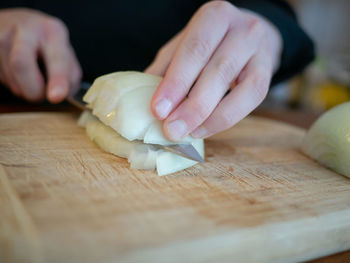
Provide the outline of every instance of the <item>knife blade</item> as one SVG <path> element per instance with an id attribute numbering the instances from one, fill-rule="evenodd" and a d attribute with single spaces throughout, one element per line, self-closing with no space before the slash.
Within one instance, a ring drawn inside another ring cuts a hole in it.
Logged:
<path id="1" fill-rule="evenodd" d="M 157 144 L 156 146 L 161 148 L 165 150 L 166 151 L 171 152 L 191 160 L 199 162 L 204 162 L 204 160 L 198 152 L 193 146 L 192 144 L 181 144 L 163 145 L 159 145 Z M 67 99 L 68 102 L 82 110 L 91 110 L 89 109 L 88 109 L 85 102 L 83 101 L 83 97 L 88 90 L 90 88 L 91 84 L 87 82 L 81 82 L 79 88 L 75 94 L 69 96 Z"/>
<path id="2" fill-rule="evenodd" d="M 91 84 L 87 82 L 81 82 L 79 87 L 77 91 L 73 94 L 72 94 L 67 97 L 67 101 L 74 106 L 75 106 L 82 110 L 91 110 L 87 108 L 86 104 L 83 100 L 83 98 L 85 94 L 88 90 L 90 88 Z"/>

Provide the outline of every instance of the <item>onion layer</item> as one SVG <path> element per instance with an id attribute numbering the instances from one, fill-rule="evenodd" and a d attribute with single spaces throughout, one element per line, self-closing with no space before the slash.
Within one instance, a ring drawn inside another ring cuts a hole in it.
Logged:
<path id="1" fill-rule="evenodd" d="M 162 130 L 162 122 L 154 118 L 151 112 L 150 107 L 151 100 L 154 93 L 162 78 L 152 75 L 138 72 L 128 71 L 126 72 L 118 72 L 102 76 L 96 79 L 92 86 L 84 97 L 84 101 L 88 103 L 88 107 L 92 110 L 92 115 L 88 113 L 83 113 L 78 123 L 86 128 L 89 138 L 99 145 L 102 149 L 121 157 L 127 158 L 131 165 L 131 168 L 152 170 L 156 168 L 159 175 L 169 174 L 187 168 L 197 163 L 172 153 L 166 152 L 153 144 L 166 145 L 175 143 L 168 140 L 164 137 Z M 202 139 L 195 139 L 188 135 L 187 137 L 177 143 L 182 143 L 192 144 L 204 158 L 204 143 Z"/>

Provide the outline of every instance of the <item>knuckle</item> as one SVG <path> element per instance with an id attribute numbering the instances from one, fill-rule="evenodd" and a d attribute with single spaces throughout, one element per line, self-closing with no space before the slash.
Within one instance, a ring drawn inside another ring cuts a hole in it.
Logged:
<path id="1" fill-rule="evenodd" d="M 265 27 L 262 21 L 259 19 L 255 17 L 250 17 L 247 24 L 248 29 L 248 33 L 249 32 L 253 35 L 258 35 L 258 36 L 262 35 L 265 31 Z"/>
<path id="2" fill-rule="evenodd" d="M 206 40 L 199 37 L 193 37 L 195 38 L 191 38 L 186 42 L 185 47 L 189 56 L 202 59 L 202 58 L 207 56 L 208 53 L 209 55 L 210 50 L 210 46 L 209 41 Z"/>
<path id="3" fill-rule="evenodd" d="M 222 81 L 222 82 L 226 84 L 231 82 L 233 77 L 235 74 L 238 68 L 238 63 L 235 57 L 230 57 L 232 58 L 226 57 L 222 57 L 224 58 L 219 59 L 215 66 L 216 67 L 216 71 L 219 77 Z"/>
<path id="4" fill-rule="evenodd" d="M 57 18 L 54 17 L 48 18 L 45 23 L 45 27 L 47 32 L 55 34 L 57 34 L 63 37 L 68 38 L 69 33 L 67 28 L 63 21 Z"/>
<path id="5" fill-rule="evenodd" d="M 214 15 L 222 14 L 226 14 L 234 10 L 236 8 L 230 2 L 226 1 L 225 1 L 215 0 L 217 1 L 212 1 L 207 3 L 203 5 L 203 11 L 211 13 Z"/>

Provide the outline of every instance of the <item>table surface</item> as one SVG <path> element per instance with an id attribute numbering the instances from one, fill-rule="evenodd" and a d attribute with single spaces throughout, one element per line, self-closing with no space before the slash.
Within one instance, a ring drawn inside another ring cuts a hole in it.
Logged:
<path id="1" fill-rule="evenodd" d="M 260 116 L 282 121 L 304 128 L 308 128 L 312 123 L 318 116 L 317 114 L 303 111 L 284 109 L 273 110 L 267 109 L 259 109 L 255 111 L 254 110 L 253 115 Z M 61 112 L 59 111 L 68 112 L 78 112 L 78 110 L 70 105 L 64 104 L 57 105 L 37 104 L 32 105 L 28 104 L 11 104 L 7 105 L 3 104 L 4 105 L 0 105 L 0 113 L 25 112 L 37 112 L 48 111 Z M 310 263 L 341 263 L 350 262 L 350 251 L 346 251 L 341 253 L 336 254 L 310 261 Z"/>

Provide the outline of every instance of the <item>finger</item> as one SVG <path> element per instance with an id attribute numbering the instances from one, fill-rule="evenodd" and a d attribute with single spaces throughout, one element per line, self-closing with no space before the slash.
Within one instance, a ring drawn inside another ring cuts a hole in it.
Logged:
<path id="1" fill-rule="evenodd" d="M 260 54 L 253 57 L 249 62 L 239 78 L 239 82 L 228 95 L 224 98 L 205 122 L 190 134 L 194 137 L 205 138 L 219 132 L 227 129 L 231 127 L 246 116 L 262 102 L 266 95 L 268 90 L 272 74 L 273 66 L 270 58 L 264 54 Z"/>
<path id="2" fill-rule="evenodd" d="M 71 48 L 70 51 L 72 60 L 71 62 L 70 87 L 69 94 L 72 95 L 76 93 L 80 86 L 80 83 L 82 75 L 82 71 L 79 63 L 74 52 L 73 48 Z"/>
<path id="3" fill-rule="evenodd" d="M 260 38 L 258 30 L 253 27 L 249 30 L 230 30 L 200 75 L 199 79 L 193 87 L 187 99 L 183 101 L 164 123 L 164 131 L 166 136 L 174 140 L 179 140 L 184 136 L 191 132 L 207 119 L 220 101 L 232 83 L 255 52 L 257 48 L 256 44 Z M 177 129 L 172 122 L 184 124 L 181 129 Z"/>
<path id="4" fill-rule="evenodd" d="M 152 74 L 160 76 L 164 76 L 165 73 L 173 56 L 178 45 L 183 35 L 183 32 L 179 32 L 178 34 L 174 36 L 171 40 L 162 47 L 157 54 L 153 62 L 146 68 L 144 72 L 150 74 Z"/>
<path id="5" fill-rule="evenodd" d="M 223 2 L 213 2 L 210 4 L 204 5 L 194 16 L 189 23 L 184 32 L 183 38 L 180 42 L 163 80 L 156 91 L 152 99 L 151 106 L 154 115 L 159 119 L 165 119 L 168 115 L 185 97 L 201 71 L 208 61 L 214 51 L 224 37 L 229 27 L 231 18 L 233 14 L 225 9 L 230 4 Z M 217 14 L 227 14 L 220 16 Z"/>
<path id="6" fill-rule="evenodd" d="M 68 33 L 62 23 L 55 20 L 52 20 L 47 28 L 46 37 L 43 41 L 41 47 L 44 60 L 47 72 L 48 77 L 47 90 L 47 98 L 50 102 L 55 103 L 61 102 L 67 96 L 69 92 L 70 82 L 70 71 L 71 67 L 72 55 L 70 51 L 70 46 L 68 38 Z"/>
<path id="7" fill-rule="evenodd" d="M 9 67 L 8 72 L 9 76 L 15 87 L 19 89 L 24 98 L 31 101 L 36 101 L 41 100 L 44 96 L 44 80 L 37 63 L 38 38 L 37 37 L 38 35 L 36 31 L 29 28 L 21 28 L 16 31 L 13 41 L 12 47 L 9 56 Z"/>
<path id="8" fill-rule="evenodd" d="M 8 34 L 2 34 L 0 40 L 0 81 L 4 84 L 9 87 L 9 88 L 15 95 L 20 97 L 22 95 L 20 89 L 11 76 L 10 72 L 9 61 L 9 56 L 11 48 L 11 46 L 13 42 L 13 32 L 12 30 L 8 32 L 6 33 Z"/>

